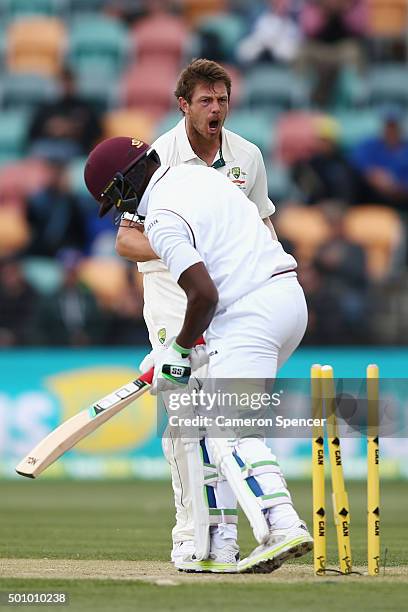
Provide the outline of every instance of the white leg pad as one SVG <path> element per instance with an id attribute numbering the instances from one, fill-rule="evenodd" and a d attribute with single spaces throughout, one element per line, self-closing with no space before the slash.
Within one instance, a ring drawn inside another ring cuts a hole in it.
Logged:
<path id="1" fill-rule="evenodd" d="M 204 497 L 204 472 L 199 440 L 193 439 L 183 438 L 184 447 L 186 451 L 188 471 L 194 521 L 194 531 L 195 553 L 198 560 L 208 559 L 210 550 L 210 533 L 209 529 L 210 523 L 209 511 L 208 506 Z"/>
<path id="2" fill-rule="evenodd" d="M 265 542 L 269 536 L 269 529 L 268 524 L 257 499 L 252 493 L 244 479 L 242 477 L 241 470 L 233 455 L 234 445 L 235 441 L 222 438 L 212 438 L 210 437 L 206 439 L 219 470 L 226 479 L 234 492 L 242 509 L 246 515 L 251 525 L 256 540 L 261 544 Z"/>

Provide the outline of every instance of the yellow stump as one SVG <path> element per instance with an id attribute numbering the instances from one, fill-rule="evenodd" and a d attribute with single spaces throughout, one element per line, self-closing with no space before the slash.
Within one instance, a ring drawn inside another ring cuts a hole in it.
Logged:
<path id="1" fill-rule="evenodd" d="M 314 569 L 316 574 L 324 574 L 326 567 L 326 523 L 325 490 L 324 455 L 324 426 L 314 426 L 312 434 L 312 477 L 313 499 L 313 526 L 314 548 Z M 321 383 L 321 367 L 318 363 L 311 367 L 311 387 L 312 409 L 312 416 L 321 420 L 323 416 L 323 409 Z"/>
<path id="2" fill-rule="evenodd" d="M 367 530 L 368 552 L 368 574 L 374 576 L 379 574 L 380 560 L 380 492 L 379 469 L 378 410 L 379 395 L 378 388 L 379 371 L 378 366 L 374 364 L 367 366 L 367 395 L 368 405 L 367 454 Z"/>
<path id="3" fill-rule="evenodd" d="M 341 453 L 340 443 L 335 412 L 335 393 L 333 373 L 333 367 L 326 365 L 321 368 L 322 382 L 322 390 L 326 411 L 328 439 L 328 444 L 331 468 L 332 486 L 332 493 L 334 520 L 336 528 L 340 570 L 345 574 L 352 572 L 351 542 L 350 544 L 350 511 L 348 497 L 345 487 Z"/>

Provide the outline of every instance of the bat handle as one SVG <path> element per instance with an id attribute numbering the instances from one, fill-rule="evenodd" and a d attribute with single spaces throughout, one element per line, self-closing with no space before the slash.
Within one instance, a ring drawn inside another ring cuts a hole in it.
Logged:
<path id="1" fill-rule="evenodd" d="M 149 369 L 149 370 L 139 377 L 139 380 L 146 383 L 151 384 L 153 379 L 154 373 L 154 369 L 153 367 Z M 197 345 L 201 345 L 205 344 L 205 341 L 202 335 L 200 338 L 195 342 L 195 346 Z"/>

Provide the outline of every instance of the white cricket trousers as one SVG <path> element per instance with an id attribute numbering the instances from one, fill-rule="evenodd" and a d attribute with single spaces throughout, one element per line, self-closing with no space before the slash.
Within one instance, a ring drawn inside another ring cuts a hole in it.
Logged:
<path id="1" fill-rule="evenodd" d="M 211 356 L 208 372 L 200 371 L 196 377 L 223 378 L 274 378 L 278 369 L 284 364 L 299 344 L 305 332 L 307 323 L 307 309 L 303 291 L 294 272 L 271 278 L 263 287 L 239 299 L 226 309 L 215 316 L 206 333 L 206 342 Z M 182 292 L 178 292 L 167 273 L 146 274 L 144 278 L 145 302 L 145 318 L 153 348 L 159 347 L 158 330 L 165 328 L 167 338 L 177 335 L 184 319 L 186 300 Z M 194 539 L 194 530 L 190 488 L 188 482 L 188 471 L 182 439 L 173 435 L 170 428 L 163 438 L 163 451 L 170 465 L 176 510 L 176 524 L 172 531 L 173 543 Z M 172 292 L 169 300 L 169 288 Z"/>

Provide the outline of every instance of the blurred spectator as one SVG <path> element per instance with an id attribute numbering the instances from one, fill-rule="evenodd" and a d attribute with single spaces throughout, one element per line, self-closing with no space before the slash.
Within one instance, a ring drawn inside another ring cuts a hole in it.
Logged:
<path id="1" fill-rule="evenodd" d="M 360 246 L 350 241 L 344 234 L 344 210 L 341 203 L 333 201 L 320 204 L 332 231 L 332 237 L 319 248 L 314 259 L 312 268 L 300 269 L 300 280 L 305 291 L 310 311 L 310 321 L 308 335 L 308 341 L 323 344 L 350 344 L 368 342 L 368 312 L 369 304 L 368 291 L 369 283 L 365 252 Z"/>
<path id="2" fill-rule="evenodd" d="M 142 286 L 138 287 L 135 280 L 135 272 L 138 274 L 132 265 L 128 265 L 126 274 L 127 284 L 125 291 L 121 293 L 116 302 L 112 307 L 111 319 L 110 319 L 105 342 L 109 345 L 126 345 L 149 344 L 148 334 L 143 317 L 143 291 Z"/>
<path id="3" fill-rule="evenodd" d="M 361 72 L 364 62 L 364 53 L 363 44 L 367 31 L 367 0 L 307 0 L 302 11 L 301 22 L 306 41 L 301 52 L 300 66 L 304 69 L 312 70 L 316 80 L 311 100 L 319 107 L 324 107 L 328 105 L 332 98 L 340 69 L 345 65 L 352 66 Z"/>
<path id="4" fill-rule="evenodd" d="M 79 281 L 79 267 L 81 260 L 81 254 L 73 249 L 67 249 L 60 252 L 58 256 L 63 268 L 63 279 L 62 286 L 53 294 L 46 297 L 40 302 L 36 315 L 36 325 L 37 343 L 53 346 L 73 346 L 78 347 L 101 343 L 103 339 L 104 329 L 102 316 L 94 295 Z"/>
<path id="5" fill-rule="evenodd" d="M 68 172 L 65 163 L 60 157 L 64 158 L 64 152 L 54 148 L 49 142 L 41 153 L 47 160 L 50 167 L 50 180 L 46 187 L 31 196 L 27 203 L 27 216 L 31 231 L 31 241 L 26 252 L 31 255 L 54 256 L 61 248 L 72 247 L 84 251 L 86 247 L 86 228 L 80 205 L 77 198 L 71 190 Z"/>
<path id="6" fill-rule="evenodd" d="M 20 263 L 17 259 L 9 258 L 0 262 L 0 348 L 13 347 L 30 344 L 31 340 L 30 330 L 32 321 L 32 314 L 37 298 L 36 292 L 32 288 L 27 282 L 24 277 Z"/>
<path id="7" fill-rule="evenodd" d="M 298 161 L 292 168 L 292 178 L 300 190 L 305 202 L 313 204 L 326 199 L 338 199 L 348 204 L 357 203 L 359 196 L 359 183 L 358 174 L 353 166 L 343 153 L 338 143 L 339 131 L 340 127 L 335 120 L 328 117 L 317 117 L 315 121 L 318 138 L 316 144 L 317 149 L 310 159 Z"/>
<path id="8" fill-rule="evenodd" d="M 268 6 L 262 14 L 257 18 L 249 35 L 241 41 L 237 53 L 239 61 L 246 65 L 258 62 L 267 61 L 288 63 L 293 61 L 297 58 L 300 48 L 302 37 L 300 28 L 292 16 L 291 11 L 292 0 L 269 0 Z"/>
<path id="9" fill-rule="evenodd" d="M 356 146 L 351 153 L 351 160 L 363 177 L 365 182 L 361 201 L 368 203 L 382 203 L 399 208 L 403 212 L 408 212 L 408 139 L 404 136 L 401 122 L 403 118 L 398 108 L 389 108 L 382 111 L 383 127 L 382 134 L 378 137 L 365 140 Z"/>
<path id="10" fill-rule="evenodd" d="M 71 69 L 65 67 L 60 77 L 61 94 L 57 101 L 42 103 L 35 111 L 29 128 L 27 145 L 28 149 L 39 142 L 57 142 L 65 152 L 67 160 L 76 155 L 87 155 L 102 134 L 101 121 L 93 106 L 81 97 L 77 90 L 75 77 Z"/>

